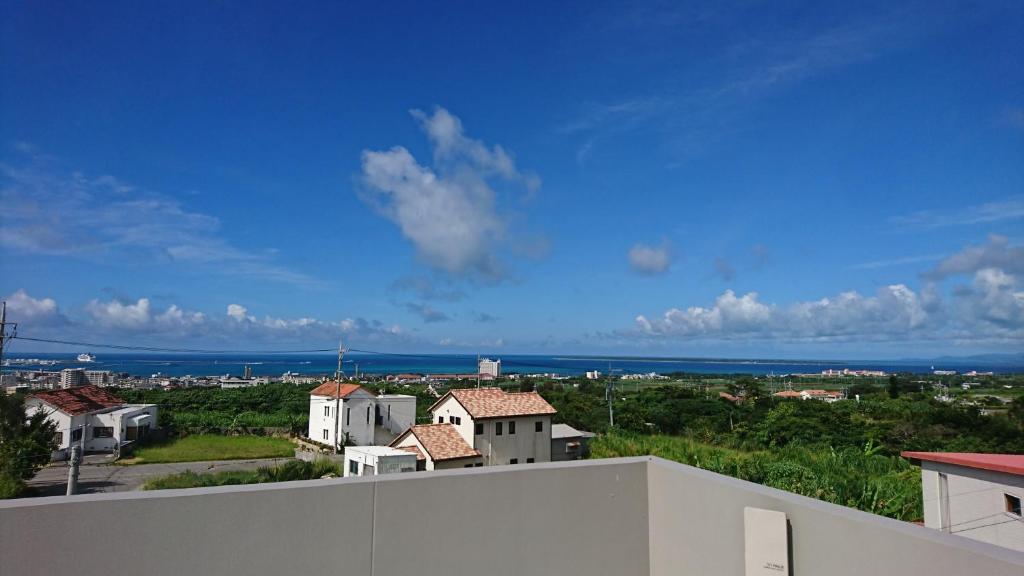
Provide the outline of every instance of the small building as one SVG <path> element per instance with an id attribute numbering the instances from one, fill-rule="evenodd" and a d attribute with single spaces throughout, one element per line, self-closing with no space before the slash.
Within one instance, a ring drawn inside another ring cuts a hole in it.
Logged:
<path id="1" fill-rule="evenodd" d="M 1024 455 L 967 453 L 903 452 L 902 456 L 921 466 L 925 526 L 939 530 L 1024 552 L 1024 518 L 1021 513 L 1024 499 Z"/>
<path id="2" fill-rule="evenodd" d="M 346 447 L 344 457 L 344 476 L 370 476 L 393 473 L 414 472 L 417 467 L 417 455 L 410 451 L 384 446 L 359 446 L 357 447 Z"/>
<path id="3" fill-rule="evenodd" d="M 802 399 L 803 397 L 801 393 L 796 391 L 790 390 L 785 390 L 773 394 L 773 397 L 783 399 Z"/>
<path id="4" fill-rule="evenodd" d="M 25 401 L 28 415 L 44 410 L 48 419 L 56 424 L 58 439 L 58 450 L 52 455 L 53 459 L 66 459 L 69 455 L 69 447 L 73 444 L 81 443 L 85 452 L 112 452 L 119 453 L 129 444 L 145 437 L 157 426 L 158 406 L 153 404 L 128 404 L 105 389 L 92 385 L 57 390 L 36 392 Z"/>
<path id="5" fill-rule="evenodd" d="M 551 461 L 579 460 L 585 458 L 589 455 L 589 442 L 596 435 L 590 432 L 580 431 L 566 424 L 551 424 Z"/>
<path id="6" fill-rule="evenodd" d="M 453 424 L 445 423 L 417 425 L 410 428 L 396 438 L 389 446 L 415 454 L 417 461 L 416 470 L 434 470 L 441 469 L 479 467 L 484 465 L 481 453 L 466 442 Z"/>

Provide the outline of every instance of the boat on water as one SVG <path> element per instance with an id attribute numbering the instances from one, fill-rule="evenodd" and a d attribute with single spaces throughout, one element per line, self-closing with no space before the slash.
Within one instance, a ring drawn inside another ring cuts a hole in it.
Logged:
<path id="1" fill-rule="evenodd" d="M 82 353 L 77 356 L 77 362 L 95 362 L 95 355 L 88 353 Z"/>

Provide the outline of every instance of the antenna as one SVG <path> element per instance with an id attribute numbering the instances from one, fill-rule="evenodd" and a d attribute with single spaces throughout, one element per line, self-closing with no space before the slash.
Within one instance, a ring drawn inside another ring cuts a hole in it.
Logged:
<path id="1" fill-rule="evenodd" d="M 5 341 L 15 338 L 17 334 L 17 323 L 10 323 L 6 322 L 6 301 L 3 301 L 0 305 L 0 388 L 3 384 L 3 354 L 5 345 Z M 8 335 L 7 330 L 8 325 L 13 327 L 12 332 Z"/>

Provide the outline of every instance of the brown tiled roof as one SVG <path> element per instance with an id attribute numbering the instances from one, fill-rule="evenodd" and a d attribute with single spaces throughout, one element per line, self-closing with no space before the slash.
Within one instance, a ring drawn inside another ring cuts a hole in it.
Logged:
<path id="1" fill-rule="evenodd" d="M 309 395 L 324 396 L 331 398 L 344 398 L 359 390 L 367 390 L 358 384 L 350 383 L 342 383 L 339 387 L 337 382 L 330 381 L 322 384 L 311 391 Z"/>
<path id="2" fill-rule="evenodd" d="M 415 446 L 401 446 L 395 447 L 399 450 L 402 450 L 408 452 L 414 453 L 417 457 L 417 461 L 425 460 L 425 456 L 419 448 L 420 447 L 413 445 Z"/>
<path id="3" fill-rule="evenodd" d="M 417 425 L 412 427 L 392 442 L 391 446 L 394 447 L 410 433 L 414 435 L 433 461 L 441 461 L 481 456 L 481 453 L 473 448 L 465 441 L 452 424 L 437 424 Z"/>
<path id="4" fill-rule="evenodd" d="M 789 390 L 785 390 L 774 394 L 773 396 L 777 397 L 788 398 L 797 398 L 801 397 L 801 393 L 796 391 Z"/>
<path id="5" fill-rule="evenodd" d="M 58 390 L 36 392 L 30 396 L 36 398 L 48 404 L 69 415 L 78 415 L 123 405 L 126 403 L 116 396 L 104 389 L 94 385 L 84 386 Z"/>
<path id="6" fill-rule="evenodd" d="M 473 389 L 452 389 L 431 407 L 431 411 L 450 395 L 456 399 L 467 411 L 472 418 L 479 419 L 550 414 L 558 413 L 553 407 L 536 392 L 509 393 L 497 388 L 475 388 Z"/>

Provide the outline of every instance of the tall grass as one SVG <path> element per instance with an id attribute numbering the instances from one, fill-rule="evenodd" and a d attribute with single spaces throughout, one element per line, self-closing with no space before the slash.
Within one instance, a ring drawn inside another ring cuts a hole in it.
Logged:
<path id="1" fill-rule="evenodd" d="M 250 471 L 230 471 L 211 473 L 198 473 L 189 471 L 150 480 L 143 486 L 144 490 L 172 489 L 277 482 L 316 479 L 327 475 L 342 476 L 342 470 L 340 466 L 328 460 L 318 460 L 313 462 L 293 461 L 274 467 L 263 467 Z"/>
<path id="2" fill-rule="evenodd" d="M 744 451 L 708 445 L 686 437 L 633 435 L 619 433 L 600 436 L 591 442 L 591 458 L 653 455 L 704 469 L 896 519 L 911 521 L 923 518 L 920 470 L 900 458 L 880 455 L 869 445 L 863 449 L 847 448 L 839 450 L 794 446 L 768 451 Z"/>
<path id="3" fill-rule="evenodd" d="M 139 447 L 133 458 L 120 462 L 124 464 L 163 463 L 194 461 L 289 457 L 294 455 L 294 446 L 288 439 L 272 437 L 252 436 L 235 436 L 194 435 L 157 444 Z"/>

